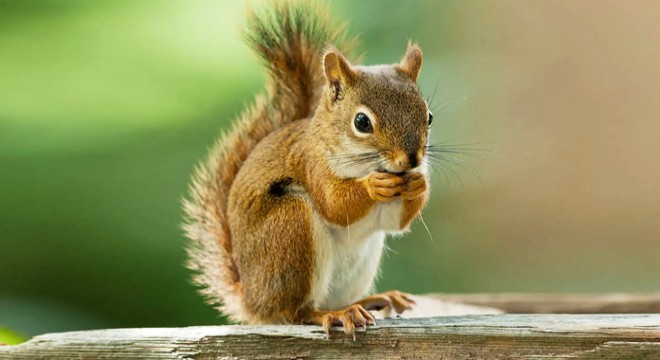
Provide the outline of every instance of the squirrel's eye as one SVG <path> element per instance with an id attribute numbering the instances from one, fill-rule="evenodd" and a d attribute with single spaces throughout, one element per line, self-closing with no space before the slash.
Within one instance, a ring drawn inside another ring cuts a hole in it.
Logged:
<path id="1" fill-rule="evenodd" d="M 432 124 L 433 118 L 433 114 L 430 110 L 429 112 L 428 117 L 428 125 L 430 126 Z"/>
<path id="2" fill-rule="evenodd" d="M 354 121 L 354 125 L 358 132 L 365 133 L 373 133 L 373 129 L 370 120 L 366 114 L 359 112 L 355 117 Z"/>

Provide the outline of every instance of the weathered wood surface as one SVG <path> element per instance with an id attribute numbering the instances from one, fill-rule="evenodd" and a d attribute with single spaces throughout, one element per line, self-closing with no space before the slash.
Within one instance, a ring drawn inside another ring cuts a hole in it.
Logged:
<path id="1" fill-rule="evenodd" d="M 119 329 L 47 334 L 16 346 L 0 346 L 0 359 L 213 359 L 273 358 L 278 359 L 318 358 L 323 359 L 526 359 L 602 359 L 660 359 L 660 315 L 653 314 L 621 315 L 536 315 L 502 314 L 428 318 L 379 320 L 377 325 L 359 333 L 355 342 L 337 330 L 327 339 L 318 326 L 224 326 L 177 328 Z"/>
<path id="2" fill-rule="evenodd" d="M 432 294 L 424 296 L 443 301 L 495 308 L 507 313 L 550 314 L 562 313 L 567 314 L 590 314 L 641 313 L 656 314 L 660 313 L 660 292 L 652 292 L 650 293 L 623 293 L 593 294 L 468 294 Z"/>

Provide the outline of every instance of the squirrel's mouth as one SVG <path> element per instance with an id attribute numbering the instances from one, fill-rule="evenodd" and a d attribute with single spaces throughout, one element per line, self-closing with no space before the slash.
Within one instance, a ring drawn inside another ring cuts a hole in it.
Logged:
<path id="1" fill-rule="evenodd" d="M 402 175 L 403 175 L 407 172 L 405 171 L 406 170 L 397 172 L 389 170 L 383 167 L 380 167 L 376 169 L 376 172 L 387 173 L 401 176 Z"/>

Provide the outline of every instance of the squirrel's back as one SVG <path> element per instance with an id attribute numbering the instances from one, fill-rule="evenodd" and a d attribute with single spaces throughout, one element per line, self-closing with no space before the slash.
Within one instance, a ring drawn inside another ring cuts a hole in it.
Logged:
<path id="1" fill-rule="evenodd" d="M 265 92 L 257 96 L 253 105 L 243 112 L 230 131 L 221 136 L 209 153 L 207 160 L 197 167 L 190 186 L 190 197 L 184 201 L 185 220 L 184 229 L 189 240 L 187 266 L 195 272 L 194 280 L 209 303 L 213 304 L 235 321 L 245 321 L 248 316 L 242 306 L 242 290 L 239 271 L 232 256 L 232 240 L 227 217 L 227 202 L 231 186 L 243 163 L 260 141 L 277 129 L 294 121 L 310 117 L 319 103 L 324 83 L 321 55 L 326 44 L 331 43 L 346 51 L 350 51 L 354 42 L 342 37 L 343 27 L 332 23 L 328 17 L 325 9 L 300 1 L 277 1 L 259 12 L 251 12 L 248 17 L 248 24 L 244 35 L 246 40 L 259 56 L 263 66 L 268 70 L 268 78 Z"/>

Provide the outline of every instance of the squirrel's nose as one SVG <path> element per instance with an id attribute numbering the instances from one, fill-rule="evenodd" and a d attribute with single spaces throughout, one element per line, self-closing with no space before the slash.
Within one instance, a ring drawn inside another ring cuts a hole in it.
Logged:
<path id="1" fill-rule="evenodd" d="M 418 166 L 419 164 L 419 160 L 416 152 L 413 152 L 408 154 L 408 160 L 410 168 L 414 168 Z"/>
<path id="2" fill-rule="evenodd" d="M 416 152 L 406 153 L 402 153 L 395 159 L 395 163 L 397 167 L 401 169 L 401 171 L 409 170 L 418 166 L 420 162 L 418 154 Z"/>

